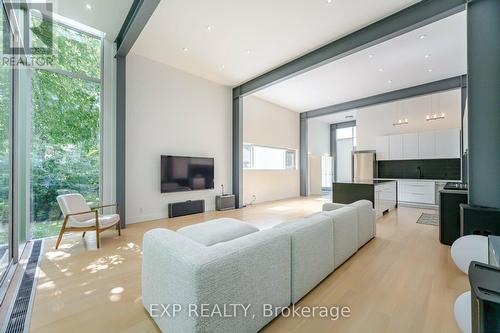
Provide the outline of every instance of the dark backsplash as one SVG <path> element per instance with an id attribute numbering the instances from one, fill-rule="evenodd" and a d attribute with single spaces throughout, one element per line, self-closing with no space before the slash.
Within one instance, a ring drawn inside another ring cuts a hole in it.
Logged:
<path id="1" fill-rule="evenodd" d="M 461 164 L 460 159 L 428 159 L 426 160 L 404 160 L 382 161 L 378 161 L 378 178 L 396 178 L 417 179 L 418 177 L 417 167 L 420 167 L 422 171 L 422 179 L 451 180 L 460 180 L 461 168 Z"/>

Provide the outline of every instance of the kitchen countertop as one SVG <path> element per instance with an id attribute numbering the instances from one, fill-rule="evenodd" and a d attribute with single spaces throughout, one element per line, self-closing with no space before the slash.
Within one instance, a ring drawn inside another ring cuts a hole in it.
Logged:
<path id="1" fill-rule="evenodd" d="M 434 182 L 446 183 L 449 182 L 461 182 L 461 180 L 450 180 L 432 179 L 416 179 L 402 178 L 396 179 L 398 178 L 375 178 L 375 180 L 390 180 L 395 181 L 399 180 L 406 181 L 415 181 Z"/>
<path id="2" fill-rule="evenodd" d="M 376 179 L 372 180 L 370 179 L 368 180 L 362 180 L 342 181 L 334 181 L 333 184 L 354 184 L 373 185 L 378 185 L 389 182 L 396 181 L 392 179 Z"/>

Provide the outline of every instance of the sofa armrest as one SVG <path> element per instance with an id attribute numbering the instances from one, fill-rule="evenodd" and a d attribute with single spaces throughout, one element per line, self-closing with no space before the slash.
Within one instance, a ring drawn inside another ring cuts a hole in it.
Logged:
<path id="1" fill-rule="evenodd" d="M 346 206 L 346 204 L 334 203 L 324 203 L 322 207 L 322 211 L 332 211 Z"/>

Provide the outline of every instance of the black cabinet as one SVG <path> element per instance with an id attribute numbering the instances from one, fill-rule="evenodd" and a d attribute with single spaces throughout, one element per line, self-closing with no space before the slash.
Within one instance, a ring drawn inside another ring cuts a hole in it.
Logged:
<path id="1" fill-rule="evenodd" d="M 450 245 L 461 236 L 460 225 L 460 204 L 468 202 L 468 191 L 452 190 L 444 190 L 440 192 L 440 205 L 439 210 L 440 218 L 439 237 L 442 244 Z"/>

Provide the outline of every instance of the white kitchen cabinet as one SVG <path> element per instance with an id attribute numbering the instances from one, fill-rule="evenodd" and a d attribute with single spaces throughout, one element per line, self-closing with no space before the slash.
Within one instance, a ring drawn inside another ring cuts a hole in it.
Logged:
<path id="1" fill-rule="evenodd" d="M 419 157 L 419 139 L 418 134 L 405 134 L 401 137 L 403 137 L 403 159 L 418 159 Z"/>
<path id="2" fill-rule="evenodd" d="M 436 132 L 436 158 L 460 158 L 460 129 L 450 129 L 448 130 L 441 130 Z"/>
<path id="3" fill-rule="evenodd" d="M 376 137 L 376 156 L 377 160 L 389 160 L 389 136 L 380 136 Z"/>
<path id="4" fill-rule="evenodd" d="M 423 132 L 418 134 L 419 154 L 419 158 L 422 159 L 432 159 L 436 158 L 436 134 L 433 130 L 429 132 Z"/>
<path id="5" fill-rule="evenodd" d="M 377 218 L 383 215 L 383 212 L 391 209 L 396 207 L 397 201 L 396 185 L 396 181 L 391 181 L 375 185 L 375 211 Z"/>
<path id="6" fill-rule="evenodd" d="M 403 136 L 401 135 L 393 135 L 389 136 L 389 156 L 391 160 L 399 160 L 403 159 Z"/>
<path id="7" fill-rule="evenodd" d="M 399 180 L 398 183 L 398 193 L 400 202 L 404 202 L 420 204 L 424 204 L 435 205 L 435 182 L 431 181 L 405 180 Z"/>

